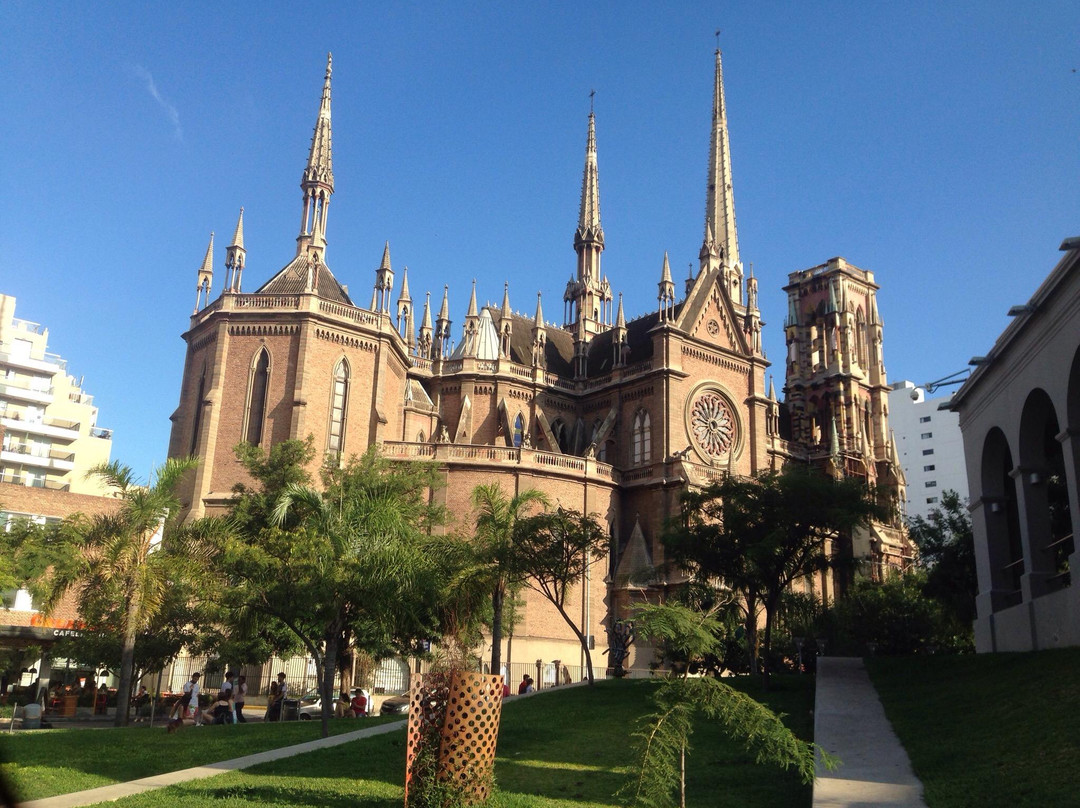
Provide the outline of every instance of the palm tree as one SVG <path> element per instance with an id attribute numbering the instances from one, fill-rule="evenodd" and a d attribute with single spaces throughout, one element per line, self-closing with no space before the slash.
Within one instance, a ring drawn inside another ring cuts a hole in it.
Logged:
<path id="1" fill-rule="evenodd" d="M 533 505 L 547 506 L 549 501 L 545 494 L 535 489 L 527 489 L 509 498 L 497 483 L 478 485 L 472 492 L 472 501 L 478 512 L 475 525 L 476 548 L 481 564 L 481 576 L 485 586 L 491 592 L 492 614 L 492 652 L 490 669 L 493 675 L 501 673 L 501 648 L 504 605 L 507 593 L 514 581 L 513 576 L 514 529 L 517 523 Z"/>
<path id="2" fill-rule="evenodd" d="M 179 511 L 180 503 L 175 491 L 183 475 L 197 465 L 195 458 L 171 458 L 153 472 L 150 486 L 138 486 L 132 469 L 115 461 L 92 468 L 87 475 L 97 478 L 115 490 L 119 505 L 114 511 L 89 517 L 78 515 L 65 521 L 61 528 L 73 546 L 65 562 L 55 565 L 45 581 L 44 611 L 51 611 L 70 592 L 80 604 L 105 597 L 116 606 L 122 643 L 115 726 L 127 725 L 133 676 L 136 638 L 159 613 L 175 577 L 184 573 L 185 556 L 155 551 L 161 547 L 166 524 Z"/>

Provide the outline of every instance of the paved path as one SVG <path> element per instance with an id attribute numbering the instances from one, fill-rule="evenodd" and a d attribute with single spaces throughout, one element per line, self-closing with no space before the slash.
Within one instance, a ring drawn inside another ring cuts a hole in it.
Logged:
<path id="1" fill-rule="evenodd" d="M 247 768 L 262 763 L 330 747 L 368 737 L 402 729 L 406 722 L 402 720 L 273 750 L 266 751 L 226 761 L 181 770 L 135 780 L 23 803 L 21 808 L 72 808 L 110 801 L 146 791 L 187 781 L 209 777 L 231 770 Z"/>
<path id="2" fill-rule="evenodd" d="M 866 807 L 925 808 L 922 786 L 914 774 L 907 754 L 894 733 L 861 659 L 851 658 L 820 657 L 817 662 L 814 741 L 828 752 L 840 758 L 841 767 L 829 773 L 819 764 L 813 797 L 813 808 L 862 808 Z"/>

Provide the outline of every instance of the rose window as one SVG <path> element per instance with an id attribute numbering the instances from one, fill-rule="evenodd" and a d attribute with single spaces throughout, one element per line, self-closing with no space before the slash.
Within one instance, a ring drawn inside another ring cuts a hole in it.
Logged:
<path id="1" fill-rule="evenodd" d="M 703 452 L 713 458 L 724 456 L 731 450 L 735 442 L 736 432 L 735 420 L 728 404 L 719 393 L 708 391 L 700 395 L 691 407 L 690 416 L 690 425 L 693 436 Z"/>

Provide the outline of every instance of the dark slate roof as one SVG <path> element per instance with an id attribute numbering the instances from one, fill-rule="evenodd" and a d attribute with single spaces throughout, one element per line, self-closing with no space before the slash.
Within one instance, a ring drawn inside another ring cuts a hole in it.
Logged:
<path id="1" fill-rule="evenodd" d="M 298 255 L 255 293 L 291 295 L 305 292 L 308 274 L 315 267 L 315 263 L 306 255 Z M 354 305 L 344 288 L 336 279 L 326 263 L 319 265 L 316 293 L 320 298 L 350 306 Z"/>
<path id="2" fill-rule="evenodd" d="M 546 368 L 550 372 L 563 377 L 572 378 L 573 339 L 569 332 L 557 326 L 546 324 Z M 532 365 L 532 335 L 534 323 L 533 318 L 515 314 L 512 317 L 511 360 L 519 364 Z M 498 321 L 499 311 L 492 311 L 493 318 Z"/>

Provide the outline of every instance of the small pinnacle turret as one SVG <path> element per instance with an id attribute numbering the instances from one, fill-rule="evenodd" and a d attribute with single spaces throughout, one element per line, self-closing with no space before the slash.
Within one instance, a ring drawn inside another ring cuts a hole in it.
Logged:
<path id="1" fill-rule="evenodd" d="M 389 241 L 384 243 L 384 249 L 379 267 L 376 271 L 375 294 L 375 310 L 380 312 L 389 313 L 390 309 L 390 301 L 393 284 L 393 272 L 391 267 Z"/>
<path id="2" fill-rule="evenodd" d="M 449 317 L 448 286 L 444 285 L 444 293 L 440 310 L 436 320 L 435 337 L 435 352 L 433 358 L 440 359 L 445 358 L 449 353 L 451 338 L 451 321 Z"/>
<path id="3" fill-rule="evenodd" d="M 426 292 L 425 301 L 417 347 L 419 356 L 431 359 L 434 334 L 434 330 L 432 324 L 430 305 L 430 292 Z"/>
<path id="4" fill-rule="evenodd" d="M 227 278 L 227 290 L 236 293 L 241 293 L 241 279 L 246 257 L 246 251 L 244 247 L 243 224 L 244 209 L 241 207 L 238 220 L 232 241 L 227 250 L 226 258 Z"/>
<path id="5" fill-rule="evenodd" d="M 413 308 L 408 286 L 408 269 L 407 266 L 403 268 L 403 276 L 401 289 L 397 301 L 397 326 L 400 334 L 403 328 L 407 329 L 403 334 L 407 341 L 414 337 L 411 325 L 411 321 Z"/>
<path id="6" fill-rule="evenodd" d="M 509 359 L 511 355 L 510 350 L 513 327 L 513 322 L 512 311 L 509 300 L 508 286 L 508 282 L 504 282 L 504 292 L 498 327 L 499 332 L 500 354 L 503 357 Z"/>
<path id="7" fill-rule="evenodd" d="M 208 246 L 201 266 L 197 275 L 197 295 L 194 313 L 198 313 L 201 308 L 209 304 L 213 275 L 213 259 L 214 233 L 211 232 Z"/>
<path id="8" fill-rule="evenodd" d="M 665 250 L 664 255 L 661 280 L 658 284 L 658 294 L 660 321 L 664 322 L 674 320 L 675 292 L 675 286 L 671 274 L 668 254 Z"/>
<path id="9" fill-rule="evenodd" d="M 541 294 L 538 290 L 537 297 L 537 303 L 532 332 L 532 357 L 533 367 L 545 368 L 546 362 L 545 354 L 547 337 L 546 330 L 542 308 Z"/>

